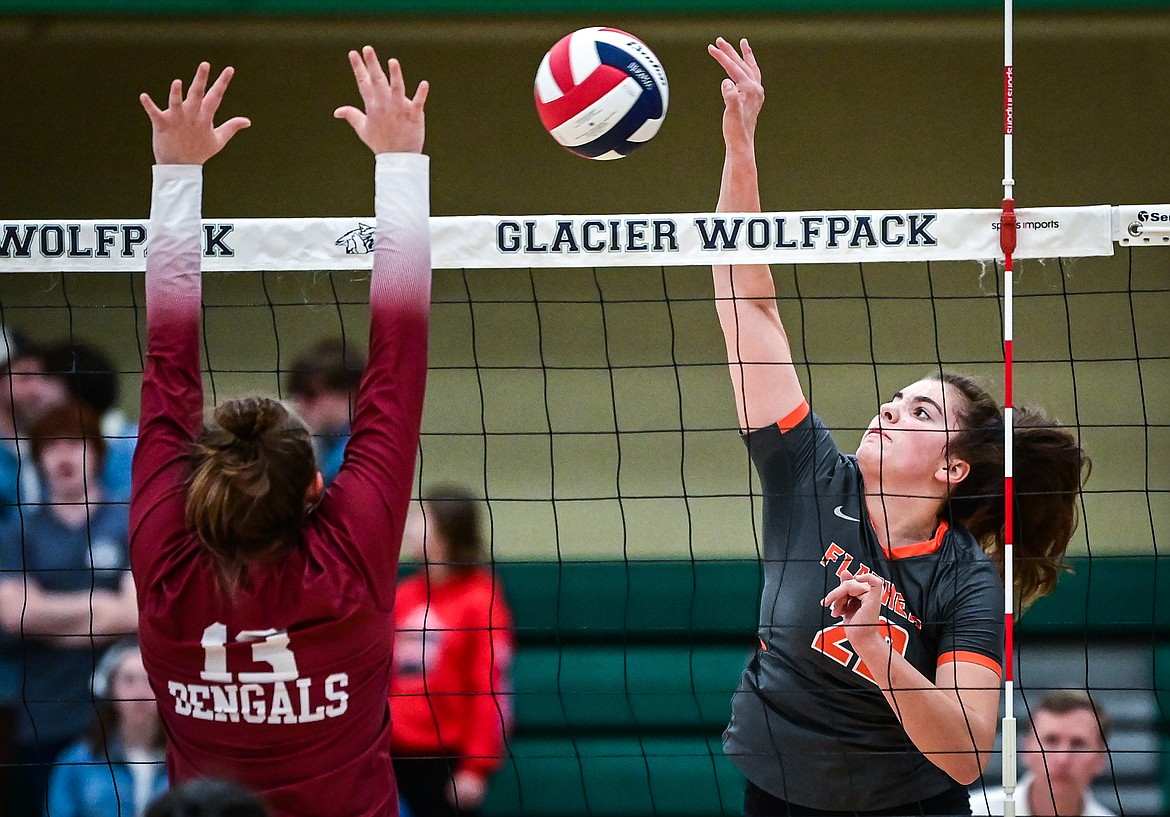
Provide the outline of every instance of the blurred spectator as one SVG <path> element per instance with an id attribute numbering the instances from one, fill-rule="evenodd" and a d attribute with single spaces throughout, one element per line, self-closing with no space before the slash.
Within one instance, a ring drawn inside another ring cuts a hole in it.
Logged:
<path id="1" fill-rule="evenodd" d="M 33 421 L 50 406 L 59 404 L 66 399 L 66 391 L 59 381 L 46 375 L 46 363 L 44 351 L 21 333 L 0 327 L 0 523 L 15 517 L 18 503 L 38 503 L 40 495 L 36 471 L 28 451 L 28 430 Z"/>
<path id="2" fill-rule="evenodd" d="M 0 530 L 0 628 L 5 634 L 9 665 L 17 669 L 17 738 L 14 760 L 22 766 L 13 769 L 9 813 L 17 817 L 40 815 L 49 768 L 56 756 L 77 737 L 93 710 L 90 680 L 104 644 L 137 628 L 137 604 L 129 568 L 127 507 L 104 503 L 97 475 L 103 463 L 104 443 L 95 415 L 82 404 L 66 403 L 43 412 L 32 425 L 30 436 L 33 457 L 41 472 L 47 504 L 26 508 Z"/>
<path id="3" fill-rule="evenodd" d="M 242 786 L 228 780 L 209 778 L 202 778 L 188 781 L 168 791 L 147 808 L 144 817 L 272 817 L 259 796 Z"/>
<path id="4" fill-rule="evenodd" d="M 423 562 L 419 570 L 399 583 L 395 605 L 396 637 L 389 697 L 392 715 L 392 752 L 400 798 L 415 817 L 476 815 L 486 795 L 489 776 L 500 766 L 506 753 L 505 740 L 512 723 L 511 666 L 513 646 L 511 616 L 499 579 L 486 564 L 478 501 L 463 488 L 442 485 L 423 496 L 422 513 L 409 517 L 403 547 Z"/>
<path id="5" fill-rule="evenodd" d="M 1057 690 L 1046 695 L 1033 710 L 1031 720 L 1020 733 L 1024 735 L 1020 756 L 1026 769 L 1015 790 L 1015 814 L 1020 815 L 1113 815 L 1111 811 L 1093 797 L 1090 788 L 1094 779 L 1104 771 L 1108 758 L 1106 741 L 1110 730 L 1110 718 L 1085 692 L 1078 690 Z M 973 815 L 1003 815 L 1005 794 L 1002 788 L 984 790 L 980 788 L 972 792 L 971 803 Z"/>
<path id="6" fill-rule="evenodd" d="M 58 758 L 49 778 L 47 814 L 51 817 L 142 817 L 148 803 L 167 789 L 164 748 L 165 739 L 154 696 L 149 684 L 137 641 L 127 640 L 114 645 L 103 657 L 94 675 L 93 686 L 96 708 L 88 734 L 65 750 Z"/>
<path id="7" fill-rule="evenodd" d="M 366 365 L 363 355 L 338 338 L 319 341 L 294 361 L 288 372 L 286 390 L 297 412 L 313 434 L 319 469 L 327 485 L 332 482 L 342 464 L 345 445 L 349 437 L 354 398 Z"/>
<path id="8" fill-rule="evenodd" d="M 105 463 L 100 475 L 106 501 L 115 502 L 128 502 L 130 494 L 132 458 L 137 439 L 137 427 L 117 405 L 120 388 L 118 369 L 110 358 L 100 350 L 83 342 L 66 342 L 51 346 L 45 352 L 45 363 L 48 374 L 61 380 L 71 397 L 89 407 L 100 419 L 101 431 L 106 443 Z"/>

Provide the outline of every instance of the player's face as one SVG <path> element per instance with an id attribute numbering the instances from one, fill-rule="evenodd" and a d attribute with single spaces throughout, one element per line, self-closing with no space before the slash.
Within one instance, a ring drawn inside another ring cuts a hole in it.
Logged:
<path id="1" fill-rule="evenodd" d="M 954 387 L 937 380 L 925 379 L 908 385 L 883 404 L 865 432 L 856 452 L 864 473 L 878 475 L 884 480 L 938 476 L 940 467 L 945 472 L 945 453 L 949 433 L 959 429 L 958 415 L 964 399 Z"/>
<path id="2" fill-rule="evenodd" d="M 65 401 L 67 394 L 66 386 L 60 378 L 47 375 L 41 362 L 33 356 L 12 360 L 7 379 L 3 384 L 3 393 L 5 397 L 11 396 L 12 412 L 19 423 L 27 425 L 47 409 Z"/>
<path id="3" fill-rule="evenodd" d="M 412 503 L 405 525 L 403 540 L 403 555 L 411 561 L 422 561 L 424 557 L 424 537 L 426 533 L 426 523 L 421 507 L 418 503 Z"/>
<path id="4" fill-rule="evenodd" d="M 403 547 L 406 555 L 413 561 L 437 564 L 446 561 L 445 552 L 438 529 L 426 511 L 425 502 L 412 506 L 405 526 Z"/>
<path id="5" fill-rule="evenodd" d="M 334 431 L 345 428 L 349 420 L 350 408 L 347 396 L 343 393 L 321 390 L 310 395 L 304 394 L 291 396 L 291 401 L 297 413 L 311 432 L 318 434 Z"/>
<path id="6" fill-rule="evenodd" d="M 157 710 L 153 693 L 150 687 L 140 653 L 136 650 L 128 653 L 119 664 L 111 677 L 110 696 L 116 703 L 122 722 L 127 725 L 136 724 L 153 724 L 157 719 Z"/>
<path id="7" fill-rule="evenodd" d="M 57 439 L 48 442 L 42 446 L 39 462 L 43 474 L 47 482 L 51 500 L 57 503 L 83 501 L 88 496 L 96 496 L 98 491 L 98 461 L 96 451 L 81 439 Z"/>
<path id="8" fill-rule="evenodd" d="M 318 410 L 319 404 L 317 395 L 296 394 L 291 396 L 290 400 L 297 414 L 310 430 L 315 433 L 322 430 L 322 425 Z"/>
<path id="9" fill-rule="evenodd" d="M 1039 710 L 1033 719 L 1033 732 L 1025 738 L 1022 756 L 1024 765 L 1037 779 L 1033 786 L 1040 803 L 1055 794 L 1058 799 L 1068 796 L 1077 796 L 1088 788 L 1095 777 L 1102 772 L 1106 760 L 1105 747 L 1095 715 L 1090 709 L 1080 709 L 1060 714 Z"/>
<path id="10" fill-rule="evenodd" d="M 448 548 L 433 515 L 425 502 L 422 504 L 425 527 L 425 535 L 422 539 L 421 554 L 426 561 L 433 564 L 446 564 L 449 560 Z"/>

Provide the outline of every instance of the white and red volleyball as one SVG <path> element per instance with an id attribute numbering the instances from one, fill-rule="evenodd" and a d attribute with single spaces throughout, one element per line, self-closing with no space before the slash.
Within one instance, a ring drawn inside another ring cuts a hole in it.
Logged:
<path id="1" fill-rule="evenodd" d="M 591 159 L 604 160 L 622 158 L 642 146 L 658 132 L 667 111 L 669 86 L 660 61 L 642 41 L 626 32 L 611 27 L 590 27 L 573 32 L 557 42 L 544 57 L 537 72 L 534 88 L 537 111 L 544 126 L 557 142 L 572 152 Z"/>

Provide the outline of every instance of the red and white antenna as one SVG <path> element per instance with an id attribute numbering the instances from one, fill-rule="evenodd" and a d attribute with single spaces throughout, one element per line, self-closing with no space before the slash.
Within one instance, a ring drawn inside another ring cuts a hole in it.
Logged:
<path id="1" fill-rule="evenodd" d="M 1000 220 L 1000 243 L 1004 258 L 1004 436 L 1004 555 L 1005 645 L 1004 660 L 1005 714 L 1002 724 L 1002 777 L 1005 796 L 1004 817 L 1015 817 L 1016 761 L 1017 740 L 1014 713 L 1014 616 L 1013 445 L 1013 255 L 1016 249 L 1017 223 L 1015 210 L 1013 169 L 1014 89 L 1013 62 L 1013 0 L 1004 0 L 1004 195 Z"/>

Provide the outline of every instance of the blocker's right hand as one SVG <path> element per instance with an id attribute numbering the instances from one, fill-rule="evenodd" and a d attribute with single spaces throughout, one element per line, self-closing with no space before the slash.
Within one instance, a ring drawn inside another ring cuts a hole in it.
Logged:
<path id="1" fill-rule="evenodd" d="M 421 153 L 425 134 L 424 107 L 429 89 L 427 81 L 420 82 L 413 97 L 407 97 L 401 66 L 396 58 L 388 60 L 387 71 L 383 71 L 375 51 L 371 46 L 365 46 L 361 52 L 350 51 L 348 56 L 365 109 L 364 112 L 353 106 L 341 106 L 334 111 L 335 118 L 346 120 L 365 144 L 375 153 L 400 152 Z"/>
<path id="2" fill-rule="evenodd" d="M 708 47 L 709 54 L 724 68 L 728 76 L 721 84 L 721 91 L 725 104 L 723 123 L 724 138 L 728 145 L 753 143 L 758 117 L 765 98 L 761 71 L 746 37 L 740 40 L 741 55 L 728 41 L 721 37 Z"/>
<path id="3" fill-rule="evenodd" d="M 207 83 L 210 71 L 209 63 L 201 62 L 186 97 L 183 97 L 182 80 L 172 80 L 166 110 L 161 110 L 147 93 L 140 94 L 140 101 L 151 121 L 153 130 L 153 147 L 156 162 L 160 164 L 202 164 L 215 155 L 241 130 L 250 126 L 250 120 L 244 117 L 235 117 L 216 127 L 213 120 L 234 72 L 232 67 L 226 67 L 208 90 Z"/>

